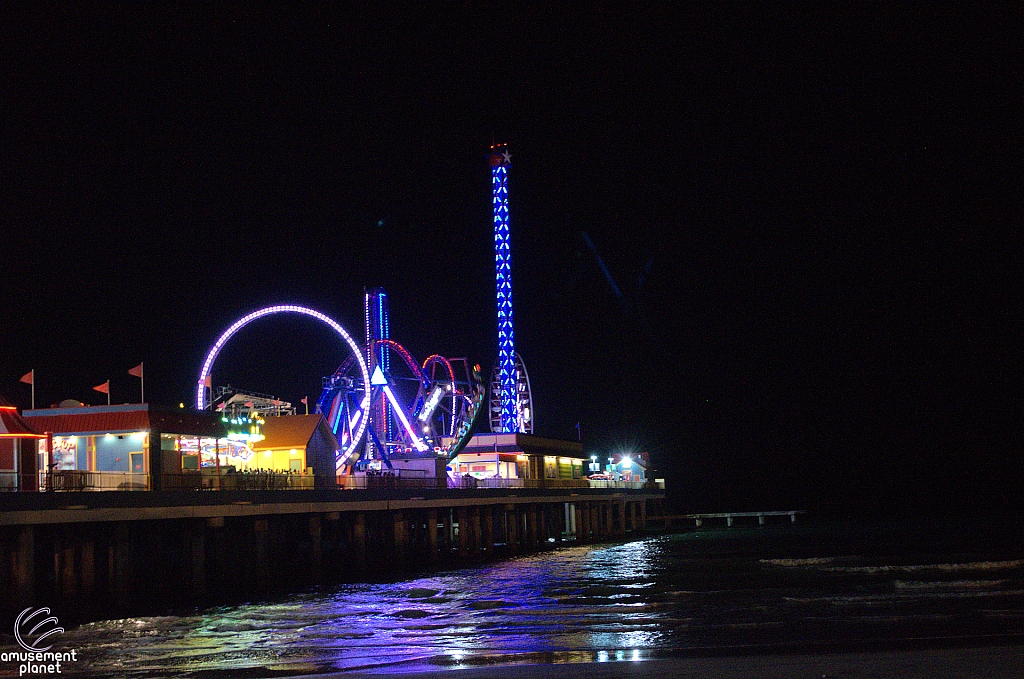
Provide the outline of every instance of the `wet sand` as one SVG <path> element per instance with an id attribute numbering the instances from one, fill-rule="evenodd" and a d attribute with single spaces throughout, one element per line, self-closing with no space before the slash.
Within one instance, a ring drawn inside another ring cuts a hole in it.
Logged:
<path id="1" fill-rule="evenodd" d="M 1019 679 L 1024 676 L 1024 646 L 1000 646 L 995 647 L 815 654 L 771 655 L 733 657 L 653 659 L 645 661 L 473 667 L 465 669 L 442 669 L 426 672 L 401 673 L 402 679 L 534 679 L 561 678 L 611 679 L 621 677 L 641 679 L 684 678 L 707 679 Z M 352 679 L 359 677 L 378 679 L 388 673 L 343 673 L 305 675 L 305 679 Z"/>

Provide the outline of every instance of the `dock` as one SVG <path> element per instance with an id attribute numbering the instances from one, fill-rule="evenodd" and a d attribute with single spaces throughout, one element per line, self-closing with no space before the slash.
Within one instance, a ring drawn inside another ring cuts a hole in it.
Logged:
<path id="1" fill-rule="evenodd" d="M 679 527 L 680 522 L 693 521 L 697 528 L 702 527 L 706 519 L 725 519 L 727 527 L 733 527 L 735 519 L 746 518 L 757 518 L 758 524 L 762 526 L 766 524 L 766 520 L 770 517 L 789 517 L 789 523 L 796 523 L 796 515 L 805 514 L 805 510 L 786 510 L 780 511 L 728 512 L 652 516 L 648 519 L 649 524 L 666 530 Z"/>

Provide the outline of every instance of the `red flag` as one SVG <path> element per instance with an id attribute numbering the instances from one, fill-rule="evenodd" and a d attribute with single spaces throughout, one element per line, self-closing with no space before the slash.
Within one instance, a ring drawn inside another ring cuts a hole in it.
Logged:
<path id="1" fill-rule="evenodd" d="M 247 407 L 251 408 L 254 407 L 254 402 L 252 401 L 248 401 L 244 403 L 244 406 Z"/>
<path id="2" fill-rule="evenodd" d="M 208 375 L 205 379 L 204 382 L 204 386 L 208 388 L 212 388 L 212 376 Z"/>
<path id="3" fill-rule="evenodd" d="M 143 377 L 143 363 L 140 363 L 139 365 L 129 370 L 127 374 L 141 378 Z"/>
<path id="4" fill-rule="evenodd" d="M 32 385 L 34 384 L 34 369 L 33 369 L 20 378 L 20 382 Z"/>
<path id="5" fill-rule="evenodd" d="M 308 397 L 304 397 L 301 399 L 301 403 L 307 405 L 308 405 Z"/>
<path id="6" fill-rule="evenodd" d="M 109 394 L 109 380 L 99 385 L 94 387 L 92 389 L 101 393 Z"/>

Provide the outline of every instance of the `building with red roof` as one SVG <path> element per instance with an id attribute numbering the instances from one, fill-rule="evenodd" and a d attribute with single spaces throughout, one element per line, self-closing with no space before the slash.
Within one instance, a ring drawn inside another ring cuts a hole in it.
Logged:
<path id="1" fill-rule="evenodd" d="M 38 490 L 37 442 L 46 437 L 27 424 L 14 406 L 0 395 L 0 490 Z"/>
<path id="2" fill-rule="evenodd" d="M 87 488 L 100 489 L 126 489 L 149 488 L 159 490 L 178 486 L 187 472 L 199 472 L 204 450 L 210 466 L 218 467 L 217 452 L 228 449 L 227 430 L 221 418 L 213 413 L 189 411 L 155 407 L 150 404 L 127 404 L 110 406 L 89 406 L 28 410 L 23 413 L 24 422 L 35 432 L 45 433 L 51 442 L 49 453 L 45 445 L 40 447 L 38 468 Z"/>

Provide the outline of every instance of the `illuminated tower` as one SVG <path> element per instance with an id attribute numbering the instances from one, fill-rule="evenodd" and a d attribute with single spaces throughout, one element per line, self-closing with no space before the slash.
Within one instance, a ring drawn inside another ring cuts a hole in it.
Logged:
<path id="1" fill-rule="evenodd" d="M 378 364 L 385 375 L 390 374 L 389 354 L 386 348 L 376 346 L 376 340 L 390 339 L 388 301 L 386 292 L 380 287 L 364 293 L 364 314 L 366 329 L 366 347 L 368 371 L 372 374 Z M 370 407 L 370 421 L 381 441 L 388 441 L 392 422 L 391 406 L 382 394 Z M 371 459 L 380 455 L 373 455 L 375 446 L 371 436 L 367 436 L 367 457 Z"/>
<path id="2" fill-rule="evenodd" d="M 508 197 L 508 171 L 511 156 L 506 145 L 500 144 L 493 147 L 489 158 L 492 172 L 492 198 L 495 247 L 497 316 L 498 324 L 498 348 L 497 381 L 500 397 L 495 400 L 500 402 L 500 432 L 514 432 L 518 430 L 512 290 Z"/>
<path id="3" fill-rule="evenodd" d="M 508 170 L 511 156 L 505 144 L 493 145 L 489 158 L 492 171 L 492 200 L 494 220 L 498 335 L 498 361 L 492 374 L 490 405 L 491 430 L 498 433 L 533 432 L 532 398 L 525 366 L 520 356 L 516 353 L 514 339 L 508 192 Z"/>

